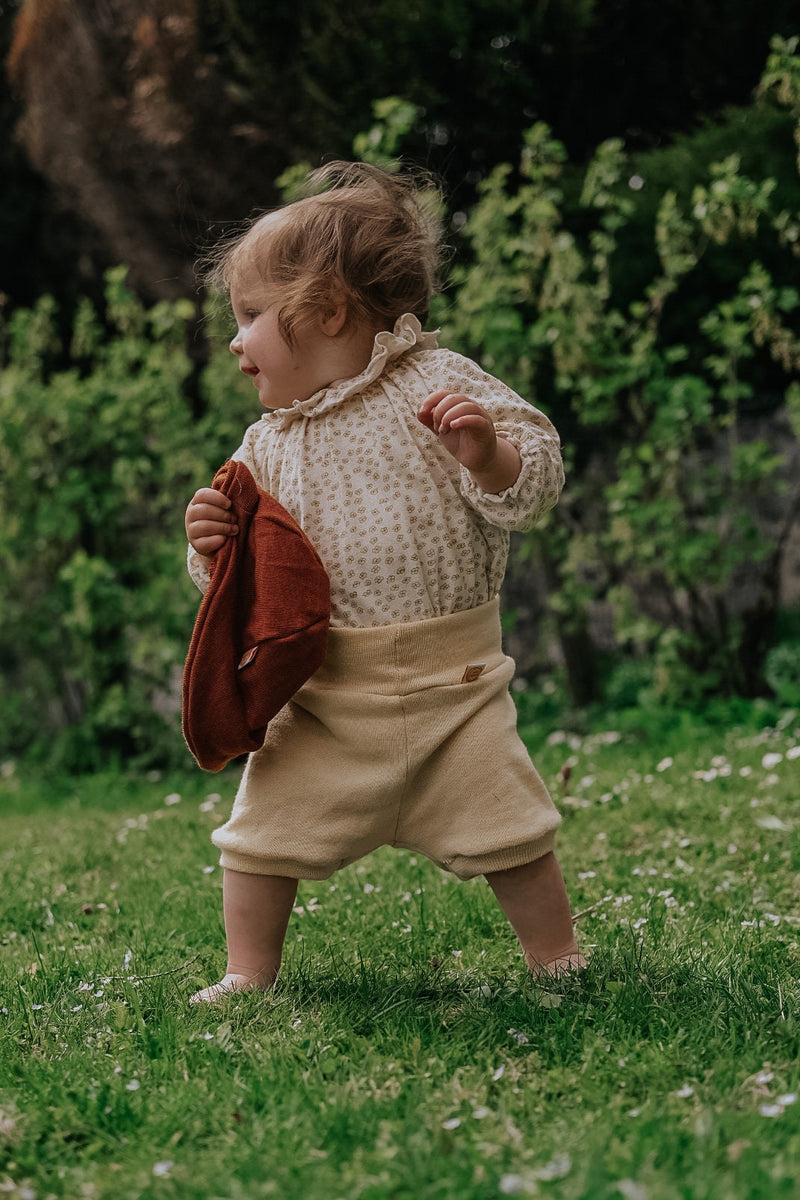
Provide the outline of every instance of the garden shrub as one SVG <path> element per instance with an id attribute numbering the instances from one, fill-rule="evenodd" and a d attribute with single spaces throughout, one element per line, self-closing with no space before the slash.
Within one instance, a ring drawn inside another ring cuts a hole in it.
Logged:
<path id="1" fill-rule="evenodd" d="M 464 229 L 471 256 L 454 267 L 450 296 L 436 307 L 447 342 L 476 357 L 553 416 L 565 442 L 569 484 L 561 504 L 521 547 L 532 567 L 539 566 L 562 647 L 573 702 L 586 703 L 604 695 L 587 615 L 597 600 L 614 608 L 617 644 L 629 655 L 607 672 L 604 702 L 631 708 L 708 704 L 711 695 L 754 694 L 769 686 L 782 702 L 796 703 L 797 638 L 774 645 L 781 561 L 800 506 L 800 488 L 787 465 L 800 433 L 800 351 L 797 261 L 800 254 L 800 217 L 772 179 L 746 172 L 736 154 L 722 159 L 686 193 L 668 187 L 642 216 L 632 163 L 616 140 L 599 147 L 573 196 L 576 172 L 544 124 L 528 131 L 518 169 L 500 165 L 485 181 Z M 70 769 L 92 769 L 111 758 L 152 765 L 185 755 L 178 722 L 181 668 L 199 596 L 185 573 L 184 508 L 191 493 L 210 479 L 258 414 L 251 386 L 231 368 L 224 316 L 209 311 L 204 335 L 210 348 L 199 376 L 186 338 L 197 328 L 195 304 L 189 300 L 146 308 L 126 287 L 123 268 L 109 273 L 104 311 L 80 304 L 67 346 L 59 343 L 55 305 L 47 296 L 6 323 L 0 367 L 0 546 L 4 567 L 0 582 L 0 756 L 34 753 Z M 761 105 L 779 104 L 800 127 L 800 62 L 796 40 L 776 43 L 764 77 Z M 387 99 L 360 149 L 364 156 L 392 162 L 411 111 Z M 776 404 L 763 394 L 766 378 L 778 390 L 784 435 L 780 446 L 753 432 L 747 414 Z M 549 722 L 563 705 L 563 695 L 540 690 L 516 697 L 525 719 Z"/>
<path id="2" fill-rule="evenodd" d="M 7 755 L 38 745 L 38 752 L 73 768 L 90 769 L 110 755 L 156 760 L 180 745 L 176 685 L 198 595 L 183 571 L 185 539 L 182 514 L 188 498 L 203 477 L 202 439 L 183 388 L 192 366 L 185 350 L 186 328 L 195 308 L 187 301 L 145 309 L 125 286 L 123 269 L 109 273 L 103 321 L 86 301 L 77 310 L 70 346 L 58 347 L 53 302 L 45 296 L 32 311 L 16 311 L 6 331 L 6 363 L 0 375 L 0 502 L 4 516 L 0 531 L 4 570 L 0 579 L 0 660 L 4 681 L 0 703 L 0 753 Z"/>
<path id="3" fill-rule="evenodd" d="M 555 587 L 551 596 L 576 701 L 589 702 L 596 682 L 589 667 L 588 606 L 596 599 L 614 603 L 619 644 L 653 661 L 652 697 L 695 703 L 712 693 L 757 695 L 765 686 L 764 661 L 774 636 L 782 556 L 800 508 L 800 490 L 789 466 L 800 434 L 800 404 L 793 378 L 800 369 L 799 294 L 793 283 L 800 254 L 800 214 L 785 206 L 775 180 L 748 177 L 737 155 L 729 155 L 684 197 L 668 188 L 658 201 L 649 236 L 655 271 L 632 296 L 624 268 L 641 233 L 636 197 L 640 183 L 619 140 L 601 144 L 585 172 L 580 198 L 569 206 L 565 197 L 565 151 L 541 122 L 528 131 L 517 171 L 502 164 L 486 179 L 465 227 L 473 261 L 455 269 L 452 300 L 440 309 L 447 336 L 552 414 L 566 444 L 569 485 L 551 520 L 530 538 Z M 775 40 L 761 87 L 760 105 L 781 104 L 800 128 L 800 60 L 797 40 Z M 779 448 L 751 433 L 746 421 L 764 372 L 783 378 L 784 442 Z M 727 273 L 712 293 L 695 283 L 710 254 L 726 255 Z M 752 256 L 753 247 L 767 242 L 780 276 Z M 695 315 L 689 327 L 679 317 L 687 303 Z"/>
<path id="4" fill-rule="evenodd" d="M 772 691 L 780 702 L 788 706 L 800 706 L 800 640 L 781 642 L 771 648 L 766 657 L 765 675 Z"/>

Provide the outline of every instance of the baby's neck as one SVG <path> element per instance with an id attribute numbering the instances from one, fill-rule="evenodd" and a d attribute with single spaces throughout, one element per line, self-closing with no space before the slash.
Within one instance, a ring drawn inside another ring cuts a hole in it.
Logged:
<path id="1" fill-rule="evenodd" d="M 296 353 L 301 359 L 303 355 L 309 356 L 315 365 L 312 374 L 313 389 L 307 395 L 342 381 L 352 379 L 362 374 L 371 360 L 375 337 L 381 329 L 364 324 L 345 328 L 335 335 L 329 335 L 319 329 L 308 335 L 302 343 L 298 342 Z"/>
<path id="2" fill-rule="evenodd" d="M 367 325 L 361 325 L 341 334 L 341 344 L 336 347 L 336 353 L 339 358 L 343 368 L 336 378 L 341 379 L 356 377 L 364 371 L 372 358 L 375 338 L 381 328 Z"/>

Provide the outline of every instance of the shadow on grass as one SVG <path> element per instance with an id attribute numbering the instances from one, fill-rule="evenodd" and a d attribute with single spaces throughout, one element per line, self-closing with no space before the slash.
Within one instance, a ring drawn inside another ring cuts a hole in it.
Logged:
<path id="1" fill-rule="evenodd" d="M 448 962 L 376 963 L 364 960 L 296 961 L 290 964 L 272 993 L 235 995 L 213 1009 L 234 1027 L 315 1028 L 323 1038 L 364 1039 L 378 1052 L 417 1039 L 421 1048 L 433 1052 L 443 1036 L 461 1043 L 476 1055 L 503 1045 L 521 1055 L 536 1053 L 543 1067 L 579 1061 L 587 1038 L 626 1043 L 688 1043 L 719 1053 L 720 1045 L 743 1046 L 753 1037 L 769 1032 L 776 1047 L 781 1043 L 789 1054 L 797 1051 L 797 1025 L 779 1008 L 779 963 L 689 952 L 679 961 L 632 939 L 618 944 L 610 954 L 598 953 L 586 970 L 548 982 L 534 981 L 522 967 L 514 975 L 456 971 Z"/>

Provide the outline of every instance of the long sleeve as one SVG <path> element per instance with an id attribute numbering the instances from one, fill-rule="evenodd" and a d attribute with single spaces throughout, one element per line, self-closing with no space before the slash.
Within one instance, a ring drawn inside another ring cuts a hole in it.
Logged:
<path id="1" fill-rule="evenodd" d="M 497 434 L 512 443 L 521 455 L 520 475 L 512 486 L 497 494 L 487 493 L 478 487 L 467 469 L 461 467 L 461 493 L 469 505 L 494 526 L 507 530 L 530 530 L 556 503 L 564 484 L 564 474 L 558 434 L 547 417 L 502 382 L 485 372 L 471 360 L 446 349 L 427 355 L 425 366 L 432 391 L 446 387 L 451 391 L 463 393 L 483 406 L 492 416 Z"/>
<path id="2" fill-rule="evenodd" d="M 188 547 L 187 562 L 188 572 L 192 580 L 203 594 L 206 591 L 210 582 L 209 559 L 195 550 L 190 543 Z"/>

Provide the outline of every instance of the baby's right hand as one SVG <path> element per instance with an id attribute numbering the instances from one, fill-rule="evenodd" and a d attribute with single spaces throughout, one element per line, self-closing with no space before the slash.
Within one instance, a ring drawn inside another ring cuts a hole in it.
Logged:
<path id="1" fill-rule="evenodd" d="M 228 497 L 223 493 L 210 488 L 202 488 L 195 493 L 187 508 L 185 516 L 185 526 L 189 542 L 196 551 L 206 556 L 212 555 L 221 548 L 229 537 L 238 533 L 238 527 L 231 509 L 232 505 Z"/>

